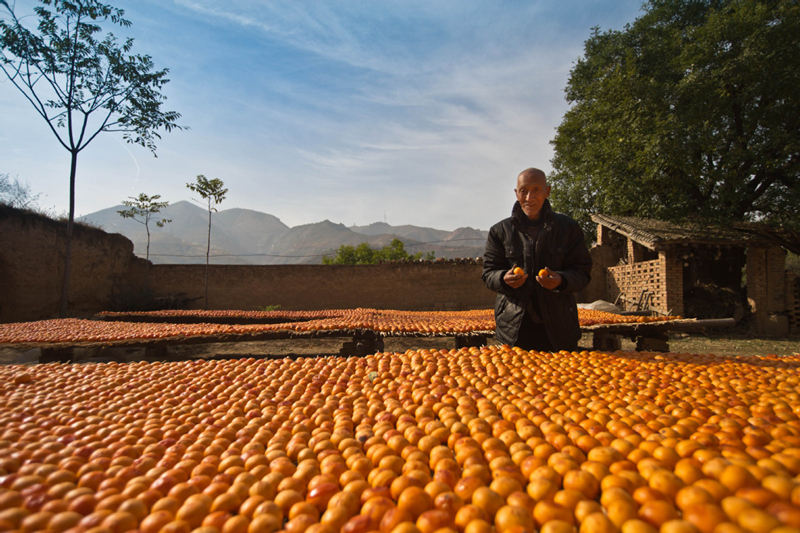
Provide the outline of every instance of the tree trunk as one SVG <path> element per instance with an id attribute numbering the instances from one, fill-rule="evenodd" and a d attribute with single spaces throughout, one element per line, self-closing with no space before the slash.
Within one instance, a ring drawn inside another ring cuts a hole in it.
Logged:
<path id="1" fill-rule="evenodd" d="M 209 221 L 208 228 L 207 251 L 206 258 L 205 281 L 205 310 L 208 310 L 208 284 L 209 266 L 210 248 L 211 226 L 211 218 L 212 214 L 210 200 L 209 201 Z"/>
<path id="2" fill-rule="evenodd" d="M 149 256 L 150 238 L 150 234 L 148 225 L 147 223 L 145 224 L 146 228 L 147 237 L 146 256 L 146 260 L 150 261 L 149 260 Z"/>
<path id="3" fill-rule="evenodd" d="M 147 236 L 146 258 L 145 271 L 145 289 L 149 289 L 149 258 L 150 236 L 149 228 L 147 220 L 145 224 Z"/>
<path id="4" fill-rule="evenodd" d="M 73 229 L 74 221 L 75 195 L 75 188 L 78 151 L 71 151 L 71 158 L 70 182 L 69 201 L 69 212 L 67 224 L 66 242 L 64 270 L 59 316 L 61 318 L 66 318 L 68 307 L 69 283 L 71 267 Z"/>

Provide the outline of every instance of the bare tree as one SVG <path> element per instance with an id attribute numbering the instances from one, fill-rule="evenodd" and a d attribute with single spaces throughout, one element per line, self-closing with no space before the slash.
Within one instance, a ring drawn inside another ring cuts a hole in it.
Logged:
<path id="1" fill-rule="evenodd" d="M 167 69 L 155 70 L 150 56 L 131 54 L 133 38 L 119 44 L 111 32 L 100 40 L 101 24 L 105 23 L 125 28 L 132 24 L 123 17 L 125 12 L 95 0 L 39 0 L 41 4 L 33 9 L 39 20 L 36 29 L 28 29 L 7 0 L 0 0 L 0 69 L 46 122 L 59 142 L 71 155 L 69 183 L 69 210 L 66 234 L 66 250 L 60 314 L 63 318 L 67 313 L 74 218 L 75 190 L 78 154 L 102 132 L 122 132 L 124 140 L 149 148 L 155 156 L 155 140 L 160 139 L 159 130 L 182 129 L 176 122 L 180 116 L 177 112 L 161 110 L 165 98 L 160 91 L 168 81 Z"/>
<path id="2" fill-rule="evenodd" d="M 169 202 L 157 202 L 161 195 L 148 196 L 144 193 L 140 193 L 138 197 L 130 197 L 121 203 L 130 209 L 116 211 L 122 218 L 129 218 L 145 226 L 147 237 L 146 254 L 146 258 L 149 262 L 150 236 L 149 223 L 153 215 L 157 214 L 169 205 Z M 153 220 L 157 227 L 164 227 L 164 225 L 172 221 L 169 219 L 158 219 Z"/>
<path id="3" fill-rule="evenodd" d="M 210 250 L 211 228 L 211 219 L 212 213 L 218 210 L 212 205 L 220 204 L 228 190 L 223 188 L 224 183 L 220 180 L 216 178 L 209 180 L 203 175 L 198 175 L 195 183 L 186 183 L 187 188 L 198 194 L 202 199 L 206 201 L 209 215 L 205 278 L 205 309 L 208 309 L 208 279 Z"/>
<path id="4" fill-rule="evenodd" d="M 21 183 L 18 178 L 11 179 L 9 174 L 0 174 L 0 203 L 21 209 L 38 209 L 38 200 L 41 194 L 33 194 L 28 183 Z"/>

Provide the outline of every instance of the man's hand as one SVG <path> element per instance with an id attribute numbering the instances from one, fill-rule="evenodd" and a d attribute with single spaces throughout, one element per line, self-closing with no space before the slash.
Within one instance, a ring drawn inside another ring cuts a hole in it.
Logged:
<path id="1" fill-rule="evenodd" d="M 545 288 L 551 290 L 555 289 L 560 285 L 562 280 L 562 276 L 558 272 L 552 271 L 547 267 L 538 273 L 541 274 L 536 277 L 537 282 Z M 543 270 L 546 275 L 542 277 Z"/>
<path id="2" fill-rule="evenodd" d="M 515 268 L 513 268 L 505 273 L 503 280 L 508 286 L 514 289 L 518 288 L 524 284 L 528 276 L 524 272 L 517 274 L 514 273 Z"/>

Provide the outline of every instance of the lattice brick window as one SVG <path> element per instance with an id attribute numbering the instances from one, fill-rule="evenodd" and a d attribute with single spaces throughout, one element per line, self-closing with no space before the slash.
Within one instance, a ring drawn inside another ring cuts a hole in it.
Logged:
<path id="1" fill-rule="evenodd" d="M 666 288 L 661 259 L 648 261 L 608 268 L 607 285 L 607 293 L 610 299 L 615 300 L 621 295 L 620 300 L 624 300 L 626 308 L 642 299 L 642 293 L 649 294 L 648 307 L 666 311 Z"/>

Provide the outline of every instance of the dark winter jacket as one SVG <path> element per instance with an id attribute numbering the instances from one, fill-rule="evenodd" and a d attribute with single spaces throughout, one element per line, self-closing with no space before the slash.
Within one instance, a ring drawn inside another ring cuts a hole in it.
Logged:
<path id="1" fill-rule="evenodd" d="M 532 297 L 537 299 L 539 311 L 551 344 L 555 350 L 575 350 L 581 335 L 574 294 L 586 287 L 590 279 L 592 259 L 585 243 L 582 230 L 576 222 L 566 215 L 555 213 L 546 199 L 539 218 L 543 221 L 534 252 L 531 240 L 525 232 L 526 217 L 519 203 L 515 203 L 511 217 L 500 222 L 491 228 L 485 249 L 482 278 L 488 288 L 497 293 L 495 305 L 496 338 L 500 343 L 514 345 L 517 340 L 524 313 Z M 535 278 L 539 270 L 546 267 L 562 275 L 562 284 L 555 290 L 549 290 L 541 286 Z M 503 281 L 504 274 L 515 265 L 522 267 L 528 276 L 525 283 L 514 290 Z"/>

